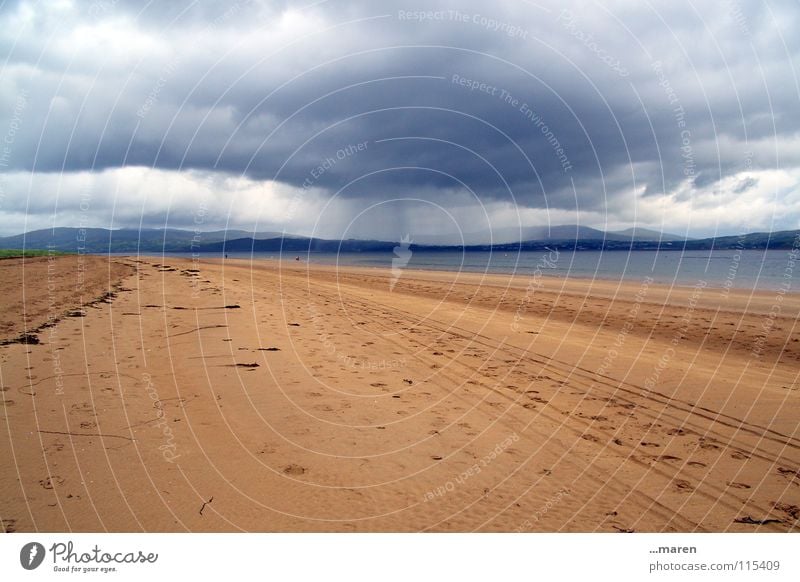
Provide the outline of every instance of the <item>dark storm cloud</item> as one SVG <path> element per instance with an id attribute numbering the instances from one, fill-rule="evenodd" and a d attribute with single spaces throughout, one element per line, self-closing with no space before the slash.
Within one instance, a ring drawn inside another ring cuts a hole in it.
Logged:
<path id="1" fill-rule="evenodd" d="M 303 2 L 171 3 L 102 2 L 42 12 L 45 8 L 19 3 L 5 7 L 2 47 L 7 56 L 2 111 L 8 120 L 16 94 L 24 90 L 28 101 L 22 130 L 16 140 L 9 167 L 37 172 L 68 172 L 140 165 L 167 169 L 218 170 L 259 180 L 274 179 L 298 188 L 311 185 L 346 198 L 384 199 L 420 191 L 431 197 L 462 188 L 482 200 L 515 201 L 523 206 L 591 210 L 614 207 L 614 199 L 640 189 L 649 197 L 665 196 L 685 182 L 702 189 L 746 170 L 792 169 L 798 166 L 798 11 L 795 4 L 728 1 L 717 7 L 680 3 L 651 7 L 632 2 L 589 8 L 580 4 L 544 6 L 526 2 L 366 2 L 331 0 L 306 7 Z M 338 158 L 337 153 L 360 144 L 365 148 Z M 735 191 L 745 195 L 752 183 Z"/>
<path id="2" fill-rule="evenodd" d="M 748 177 L 741 180 L 739 182 L 733 189 L 733 193 L 740 194 L 746 192 L 754 187 L 758 184 L 758 180 L 752 177 Z"/>

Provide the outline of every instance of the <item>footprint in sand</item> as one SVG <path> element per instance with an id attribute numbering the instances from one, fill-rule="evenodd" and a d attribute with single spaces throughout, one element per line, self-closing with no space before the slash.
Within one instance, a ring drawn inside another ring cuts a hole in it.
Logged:
<path id="1" fill-rule="evenodd" d="M 673 436 L 682 436 L 687 434 L 688 433 L 684 430 L 680 428 L 673 428 L 666 431 L 666 434 Z"/>
<path id="2" fill-rule="evenodd" d="M 791 519 L 795 521 L 800 520 L 800 508 L 799 506 L 776 501 L 772 502 L 774 508 L 779 511 L 786 513 Z"/>
<path id="3" fill-rule="evenodd" d="M 64 449 L 64 444 L 57 440 L 49 445 L 43 448 L 44 452 L 48 453 L 59 452 Z"/>
<path id="4" fill-rule="evenodd" d="M 738 482 L 726 482 L 727 486 L 738 489 L 749 489 L 752 487 L 751 486 L 744 483 Z"/>
<path id="5" fill-rule="evenodd" d="M 709 450 L 713 450 L 721 448 L 718 445 L 708 442 L 701 438 L 698 446 L 702 449 Z"/>
<path id="6" fill-rule="evenodd" d="M 659 447 L 662 445 L 655 443 L 642 441 L 641 443 L 640 441 L 640 445 L 644 447 Z"/>
<path id="7" fill-rule="evenodd" d="M 64 484 L 64 479 L 57 475 L 50 476 L 38 482 L 44 489 L 50 490 L 54 489 L 55 485 L 59 485 L 59 486 Z"/>
<path id="8" fill-rule="evenodd" d="M 13 519 L 3 519 L 0 523 L 2 523 L 3 529 L 5 533 L 14 533 L 17 531 L 16 528 L 17 520 Z"/>
<path id="9" fill-rule="evenodd" d="M 295 464 L 291 464 L 283 467 L 283 472 L 288 475 L 299 476 L 297 475 L 302 475 L 306 473 L 306 469 L 299 465 Z"/>
<path id="10" fill-rule="evenodd" d="M 731 458 L 742 460 L 751 458 L 749 456 L 739 451 L 737 451 L 731 454 Z"/>
<path id="11" fill-rule="evenodd" d="M 779 467 L 777 470 L 779 474 L 790 479 L 791 480 L 796 479 L 800 479 L 800 470 L 797 470 L 789 468 Z"/>
<path id="12" fill-rule="evenodd" d="M 374 382 L 369 385 L 372 387 L 384 387 L 388 385 L 382 382 Z"/>
<path id="13" fill-rule="evenodd" d="M 690 461 L 686 464 L 693 467 L 695 467 L 702 468 L 707 466 L 705 463 L 701 462 L 694 461 Z"/>
<path id="14" fill-rule="evenodd" d="M 694 488 L 689 481 L 684 480 L 680 479 L 676 479 L 674 482 L 676 488 L 682 491 L 690 491 L 694 490 Z"/>
<path id="15" fill-rule="evenodd" d="M 83 403 L 79 404 L 73 404 L 71 407 L 70 414 L 79 414 L 83 413 L 88 414 L 94 414 L 94 410 L 89 403 Z"/>

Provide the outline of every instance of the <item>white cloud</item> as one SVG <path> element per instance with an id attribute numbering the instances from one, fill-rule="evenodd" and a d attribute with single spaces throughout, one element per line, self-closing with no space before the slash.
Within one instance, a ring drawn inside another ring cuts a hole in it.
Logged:
<path id="1" fill-rule="evenodd" d="M 408 232 L 421 240 L 430 235 L 446 235 L 452 243 L 460 242 L 460 234 L 537 225 L 577 224 L 611 230 L 626 228 L 633 225 L 697 237 L 750 231 L 800 228 L 800 192 L 794 186 L 800 182 L 800 171 L 777 170 L 739 173 L 703 189 L 692 188 L 688 182 L 663 197 L 645 196 L 642 188 L 614 198 L 620 204 L 612 210 L 576 210 L 529 208 L 498 201 L 481 204 L 471 193 L 451 189 L 444 199 L 434 190 L 379 203 L 365 199 L 330 198 L 325 192 L 312 188 L 306 190 L 271 181 L 257 181 L 245 177 L 197 170 L 177 171 L 137 167 L 125 167 L 98 172 L 36 173 L 15 172 L 7 175 L 3 188 L 7 194 L 0 210 L 0 233 L 8 235 L 51 226 L 146 227 L 200 228 L 205 231 L 225 228 L 311 235 L 326 238 L 377 238 L 394 240 Z M 736 192 L 744 181 L 753 184 L 744 192 Z"/>
<path id="2" fill-rule="evenodd" d="M 193 170 L 176 171 L 139 167 L 124 167 L 97 172 L 41 173 L 13 172 L 5 176 L 4 188 L 6 195 L 0 214 L 0 230 L 5 234 L 17 234 L 24 230 L 55 226 L 138 227 L 142 221 L 146 227 L 194 227 L 199 218 L 204 230 L 230 227 L 250 230 L 307 231 L 313 224 L 315 216 L 307 211 L 323 204 L 323 198 L 317 189 L 302 190 L 271 181 L 259 181 L 219 173 Z M 297 202 L 302 202 L 303 211 L 297 212 Z M 20 223 L 19 216 L 25 216 L 25 221 Z"/>

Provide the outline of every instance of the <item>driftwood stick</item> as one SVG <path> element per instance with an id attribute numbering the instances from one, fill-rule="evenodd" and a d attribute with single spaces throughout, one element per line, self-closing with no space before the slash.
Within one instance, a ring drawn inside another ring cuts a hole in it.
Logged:
<path id="1" fill-rule="evenodd" d="M 218 324 L 216 325 L 201 326 L 194 329 L 166 336 L 168 338 L 170 338 L 188 334 L 196 332 L 205 329 L 224 328 L 228 325 Z"/>
<path id="2" fill-rule="evenodd" d="M 199 514 L 202 516 L 204 510 L 207 504 L 210 504 L 213 500 L 213 495 L 208 501 L 204 502 L 203 503 L 199 511 Z"/>
<path id="3" fill-rule="evenodd" d="M 97 433 L 78 433 L 57 431 L 39 430 L 39 433 L 49 434 L 53 434 L 71 436 L 93 437 L 108 438 L 117 438 L 132 441 L 136 440 L 133 438 L 121 435 L 112 435 Z"/>

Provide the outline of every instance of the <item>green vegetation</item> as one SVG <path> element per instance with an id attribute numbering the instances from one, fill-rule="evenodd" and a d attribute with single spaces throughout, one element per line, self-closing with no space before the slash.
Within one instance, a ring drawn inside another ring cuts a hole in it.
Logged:
<path id="1" fill-rule="evenodd" d="M 0 260 L 5 259 L 28 257 L 57 256 L 61 256 L 71 254 L 75 254 L 61 251 L 54 251 L 35 249 L 0 249 Z"/>

